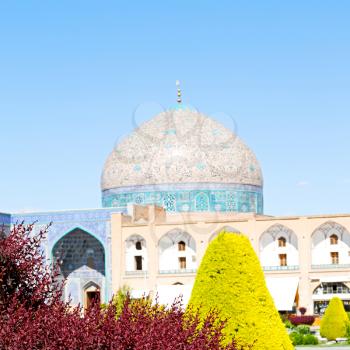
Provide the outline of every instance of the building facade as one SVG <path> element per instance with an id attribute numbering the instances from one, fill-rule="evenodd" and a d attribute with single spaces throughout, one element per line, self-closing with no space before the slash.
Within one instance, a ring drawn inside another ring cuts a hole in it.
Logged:
<path id="1" fill-rule="evenodd" d="M 104 303 L 120 288 L 125 285 L 129 286 L 133 297 L 140 297 L 144 294 L 158 294 L 160 302 L 169 303 L 179 294 L 183 294 L 184 302 L 188 300 L 198 267 L 208 245 L 217 234 L 224 230 L 233 234 L 243 234 L 247 236 L 259 257 L 266 276 L 267 285 L 280 311 L 294 311 L 299 307 L 306 307 L 309 313 L 322 313 L 329 300 L 336 295 L 343 300 L 346 308 L 350 310 L 350 215 L 330 215 L 287 217 L 276 217 L 264 215 L 263 204 L 263 180 L 261 168 L 253 152 L 231 131 L 212 119 L 181 104 L 181 98 L 177 106 L 158 115 L 138 128 L 113 149 L 104 166 L 101 183 L 102 209 L 16 214 L 0 214 L 0 220 L 7 232 L 16 222 L 35 223 L 35 230 L 39 230 L 53 222 L 43 246 L 47 259 L 60 262 L 62 278 L 66 278 L 65 297 L 86 306 L 97 296 Z"/>

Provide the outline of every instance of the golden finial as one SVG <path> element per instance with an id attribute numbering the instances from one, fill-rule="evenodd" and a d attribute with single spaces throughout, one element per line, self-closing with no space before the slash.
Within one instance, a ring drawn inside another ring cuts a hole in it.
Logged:
<path id="1" fill-rule="evenodd" d="M 176 81 L 177 91 L 177 103 L 180 104 L 182 103 L 182 99 L 180 85 L 180 81 L 178 80 Z"/>

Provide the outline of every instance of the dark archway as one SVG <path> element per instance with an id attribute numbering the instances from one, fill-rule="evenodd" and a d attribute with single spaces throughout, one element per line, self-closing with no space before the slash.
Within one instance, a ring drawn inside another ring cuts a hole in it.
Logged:
<path id="1" fill-rule="evenodd" d="M 80 304 L 86 306 L 89 300 L 95 299 L 104 302 L 105 278 L 106 274 L 105 263 L 105 249 L 101 242 L 90 233 L 80 228 L 75 228 L 60 238 L 52 248 L 52 256 L 54 261 L 59 262 L 61 278 L 66 280 L 64 294 L 64 299 L 71 302 L 74 305 Z M 92 283 L 96 286 L 96 290 L 85 290 L 88 283 Z"/>
<path id="2" fill-rule="evenodd" d="M 54 246 L 52 250 L 52 254 L 54 259 L 60 263 L 60 271 L 63 277 L 66 278 L 71 274 L 77 271 L 84 272 L 88 274 L 94 272 L 105 277 L 105 253 L 103 245 L 94 237 L 87 232 L 79 228 L 76 228 L 61 238 Z"/>

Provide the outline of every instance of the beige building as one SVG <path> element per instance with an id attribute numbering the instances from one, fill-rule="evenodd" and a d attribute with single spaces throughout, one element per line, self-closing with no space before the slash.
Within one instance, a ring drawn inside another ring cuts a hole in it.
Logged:
<path id="1" fill-rule="evenodd" d="M 270 291 L 280 311 L 290 311 L 299 307 L 306 307 L 309 313 L 322 313 L 329 300 L 335 295 L 343 299 L 346 307 L 350 304 L 350 215 L 274 217 L 252 214 L 214 213 L 186 213 L 168 214 L 163 209 L 150 205 L 145 207 L 134 206 L 131 215 L 116 213 L 112 214 L 112 285 L 114 292 L 124 285 L 130 286 L 135 297 L 151 292 L 158 293 L 162 301 L 170 302 L 175 295 L 181 293 L 187 298 L 195 278 L 197 269 L 210 241 L 222 230 L 247 235 L 260 259 Z"/>

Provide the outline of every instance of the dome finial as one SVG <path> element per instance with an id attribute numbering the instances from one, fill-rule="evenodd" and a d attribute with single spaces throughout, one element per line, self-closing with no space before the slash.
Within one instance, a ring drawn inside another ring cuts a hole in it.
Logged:
<path id="1" fill-rule="evenodd" d="M 182 103 L 182 99 L 180 85 L 180 81 L 178 80 L 176 80 L 177 92 L 177 103 L 180 104 Z"/>

